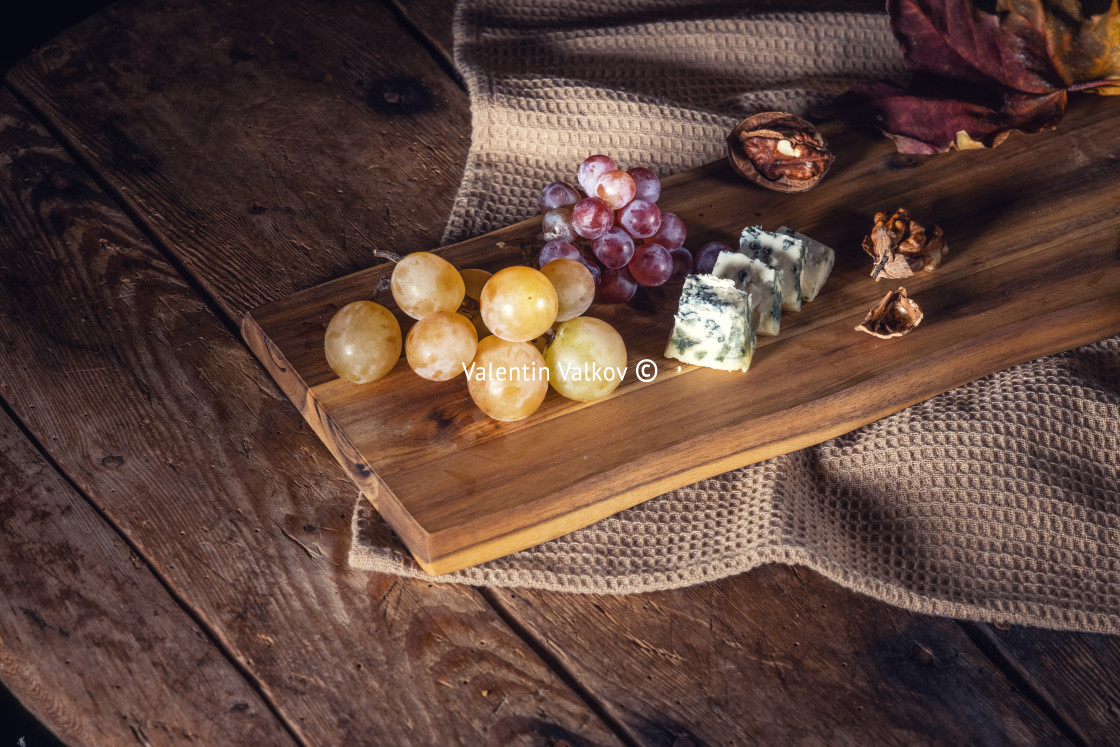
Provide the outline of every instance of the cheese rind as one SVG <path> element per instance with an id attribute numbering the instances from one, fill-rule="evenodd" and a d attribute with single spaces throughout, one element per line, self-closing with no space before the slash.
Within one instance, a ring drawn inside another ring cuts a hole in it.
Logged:
<path id="1" fill-rule="evenodd" d="M 805 246 L 805 257 L 801 280 L 801 286 L 802 300 L 807 302 L 815 299 L 833 269 L 835 262 L 835 252 L 829 247 L 790 228 L 784 226 L 778 229 L 778 233 L 800 239 Z"/>
<path id="2" fill-rule="evenodd" d="M 761 260 L 778 271 L 782 293 L 781 308 L 785 310 L 798 311 L 802 308 L 801 277 L 804 264 L 805 246 L 799 239 L 789 236 L 763 230 L 760 226 L 747 226 L 742 232 L 740 242 L 740 252 L 746 255 Z"/>
<path id="3" fill-rule="evenodd" d="M 732 280 L 738 288 L 749 294 L 752 312 L 752 321 L 757 335 L 778 336 L 780 327 L 782 293 L 777 272 L 762 261 L 737 252 L 724 251 L 719 254 L 712 272 L 714 276 Z"/>
<path id="4" fill-rule="evenodd" d="M 685 280 L 672 330 L 665 352 L 665 357 L 696 365 L 722 370 L 747 371 L 756 345 L 749 295 L 735 286 L 733 280 L 706 275 L 688 275 Z"/>

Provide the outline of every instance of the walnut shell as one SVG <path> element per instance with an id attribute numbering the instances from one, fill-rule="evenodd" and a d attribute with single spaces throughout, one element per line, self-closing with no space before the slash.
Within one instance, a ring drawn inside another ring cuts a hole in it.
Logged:
<path id="1" fill-rule="evenodd" d="M 919 325 L 924 315 L 918 304 L 909 298 L 905 287 L 900 287 L 896 290 L 891 291 L 869 312 L 863 322 L 854 329 L 883 339 L 887 339 L 904 335 Z"/>
<path id="2" fill-rule="evenodd" d="M 909 277 L 922 270 L 933 272 L 940 264 L 949 251 L 940 226 L 933 225 L 928 231 L 917 222 L 911 219 L 908 210 L 899 207 L 892 215 L 882 212 L 876 213 L 871 234 L 865 237 L 862 244 L 863 250 L 875 260 L 870 276 L 876 280 L 883 277 L 897 279 Z"/>
<path id="3" fill-rule="evenodd" d="M 823 137 L 812 124 L 805 120 L 785 112 L 763 112 L 744 119 L 728 135 L 729 160 L 736 173 L 761 186 L 771 190 L 788 193 L 801 192 L 816 186 L 828 171 L 835 158 Z"/>

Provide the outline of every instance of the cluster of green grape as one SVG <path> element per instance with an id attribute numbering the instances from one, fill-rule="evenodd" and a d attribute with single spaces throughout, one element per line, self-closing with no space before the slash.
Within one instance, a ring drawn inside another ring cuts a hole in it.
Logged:
<path id="1" fill-rule="evenodd" d="M 588 402 L 608 395 L 620 382 L 626 367 L 626 349 L 621 337 L 606 321 L 581 316 L 593 303 L 597 287 L 589 269 L 576 260 L 558 259 L 538 269 L 522 266 L 507 267 L 493 274 L 477 269 L 458 270 L 440 256 L 425 251 L 404 256 L 395 266 L 389 283 L 393 299 L 402 312 L 416 320 L 402 342 L 406 360 L 417 376 L 443 382 L 464 373 L 472 400 L 486 415 L 507 422 L 524 418 L 541 406 L 550 385 L 565 397 Z M 369 383 L 389 373 L 402 353 L 401 325 L 387 308 L 373 301 L 356 301 L 340 309 L 328 324 L 324 344 L 327 363 L 340 378 L 356 383 Z M 476 303 L 479 314 L 473 316 L 468 308 Z"/>

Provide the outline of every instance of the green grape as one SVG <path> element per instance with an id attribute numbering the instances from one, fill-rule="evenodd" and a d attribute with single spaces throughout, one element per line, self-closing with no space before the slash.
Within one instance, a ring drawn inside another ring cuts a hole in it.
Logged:
<path id="1" fill-rule="evenodd" d="M 414 319 L 421 319 L 429 314 L 439 311 L 454 311 L 459 308 L 465 295 L 465 282 L 458 270 L 445 259 L 429 252 L 415 252 L 405 256 L 396 264 L 391 277 L 391 290 L 394 300 L 403 312 Z"/>
<path id="2" fill-rule="evenodd" d="M 405 341 L 405 354 L 409 365 L 417 375 L 428 380 L 446 381 L 465 371 L 475 356 L 477 345 L 477 333 L 474 326 L 466 316 L 452 312 L 435 312 L 416 322 L 409 331 Z"/>
<path id="3" fill-rule="evenodd" d="M 481 339 L 491 334 L 482 319 L 479 301 L 483 287 L 492 275 L 489 271 L 473 268 L 468 268 L 460 271 L 465 283 L 465 297 L 457 312 L 468 318 L 476 329 L 477 339 Z"/>
<path id="4" fill-rule="evenodd" d="M 324 351 L 328 364 L 339 378 L 355 383 L 367 383 L 382 377 L 393 368 L 400 356 L 402 347 L 402 337 L 400 325 L 391 312 L 382 305 L 369 301 L 357 301 L 346 305 L 333 316 L 327 327 L 324 342 Z"/>
<path id="5" fill-rule="evenodd" d="M 474 268 L 466 268 L 459 272 L 464 281 L 465 291 L 465 296 L 477 302 L 480 299 L 482 290 L 493 273 L 485 270 Z"/>
<path id="6" fill-rule="evenodd" d="M 608 396 L 621 382 L 627 370 L 627 353 L 624 341 L 617 331 L 608 323 L 592 317 L 577 317 L 556 326 L 555 335 L 544 354 L 551 384 L 562 396 L 579 401 L 592 401 Z"/>
<path id="7" fill-rule="evenodd" d="M 484 324 L 492 333 L 502 339 L 515 342 L 525 342 L 540 336 L 555 322 L 558 309 L 557 293 L 549 279 L 540 271 L 526 266 L 512 266 L 498 271 L 486 283 L 481 293 L 480 302 L 481 313 Z"/>
<path id="8" fill-rule="evenodd" d="M 492 335 L 478 342 L 476 355 L 467 371 L 468 390 L 473 401 L 489 417 L 503 421 L 520 420 L 532 414 L 543 401 L 548 389 L 548 370 L 539 351 L 531 343 L 507 341 Z"/>
<path id="9" fill-rule="evenodd" d="M 562 258 L 551 261 L 542 267 L 541 271 L 549 280 L 555 288 L 559 307 L 554 321 L 563 322 L 583 314 L 591 305 L 594 300 L 596 288 L 594 279 L 587 267 L 577 260 Z"/>

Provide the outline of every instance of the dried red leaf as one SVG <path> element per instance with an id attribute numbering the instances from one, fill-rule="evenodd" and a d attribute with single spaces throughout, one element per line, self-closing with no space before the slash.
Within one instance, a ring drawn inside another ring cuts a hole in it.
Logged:
<path id="1" fill-rule="evenodd" d="M 915 75 L 906 87 L 880 82 L 858 86 L 838 100 L 833 110 L 854 123 L 876 126 L 894 140 L 900 152 L 927 153 L 999 145 L 1012 131 L 1033 132 L 1055 127 L 1063 116 L 1069 91 L 1088 90 L 1104 94 L 1120 94 L 1120 0 L 1113 0 L 1105 13 L 1085 18 L 1079 0 L 997 0 L 994 13 L 985 12 L 967 0 L 887 0 L 892 29 L 902 46 L 906 65 Z"/>

